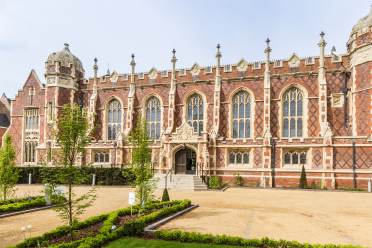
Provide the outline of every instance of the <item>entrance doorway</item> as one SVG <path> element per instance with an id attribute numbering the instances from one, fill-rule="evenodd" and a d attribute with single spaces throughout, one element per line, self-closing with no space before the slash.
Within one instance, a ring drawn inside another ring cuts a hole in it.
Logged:
<path id="1" fill-rule="evenodd" d="M 193 150 L 188 148 L 184 148 L 176 152 L 175 157 L 175 174 L 195 174 L 196 170 L 196 154 Z"/>

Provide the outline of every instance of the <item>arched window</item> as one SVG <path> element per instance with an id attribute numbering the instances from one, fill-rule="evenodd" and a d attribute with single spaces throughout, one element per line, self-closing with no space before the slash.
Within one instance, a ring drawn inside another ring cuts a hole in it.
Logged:
<path id="1" fill-rule="evenodd" d="M 239 91 L 238 93 L 234 95 L 232 102 L 232 108 L 233 116 L 232 120 L 233 124 L 232 133 L 233 138 L 249 138 L 250 136 L 250 132 L 251 126 L 250 128 L 251 112 L 251 99 L 249 95 L 246 91 Z"/>
<path id="2" fill-rule="evenodd" d="M 146 125 L 149 138 L 150 139 L 158 139 L 160 138 L 161 124 L 161 106 L 160 102 L 158 98 L 153 96 L 147 101 L 146 110 Z"/>
<path id="3" fill-rule="evenodd" d="M 107 134 L 108 140 L 116 140 L 118 135 L 121 131 L 122 111 L 122 107 L 119 101 L 115 99 L 114 99 L 109 102 L 107 112 Z"/>
<path id="4" fill-rule="evenodd" d="M 283 137 L 289 137 L 287 138 L 298 137 L 303 137 L 303 95 L 300 89 L 296 88 L 297 87 L 293 87 L 286 91 L 283 97 Z"/>
<path id="5" fill-rule="evenodd" d="M 200 95 L 196 94 L 194 94 L 188 99 L 187 106 L 187 123 L 192 127 L 193 127 L 194 132 L 200 133 L 203 132 L 203 126 L 204 106 L 203 101 Z"/>

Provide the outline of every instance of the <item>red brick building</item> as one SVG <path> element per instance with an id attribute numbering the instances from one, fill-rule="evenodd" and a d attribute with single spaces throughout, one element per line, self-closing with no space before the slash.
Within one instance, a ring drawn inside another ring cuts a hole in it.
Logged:
<path id="1" fill-rule="evenodd" d="M 84 78 L 84 69 L 80 60 L 71 53 L 67 44 L 62 51 L 50 54 L 45 65 L 45 84 L 42 84 L 35 72 L 31 72 L 23 87 L 11 102 L 11 123 L 8 133 L 13 136 L 17 152 L 17 163 L 21 166 L 37 166 L 58 148 L 51 134 L 62 105 L 74 101 L 88 111 L 90 125 L 97 127 L 94 140 L 78 160 L 79 164 L 92 163 L 97 166 L 127 166 L 131 156 L 130 147 L 125 138 L 141 116 L 146 120 L 149 135 L 151 139 L 153 167 L 160 172 L 219 175 L 226 181 L 230 181 L 238 172 L 244 179 L 246 184 L 288 186 L 297 185 L 302 165 L 306 168 L 308 180 L 329 188 L 351 186 L 355 181 L 358 187 L 366 187 L 368 178 L 372 178 L 372 29 L 372 11 L 355 25 L 347 41 L 347 54 L 337 54 L 333 48 L 331 54 L 325 54 L 326 41 L 322 32 L 318 43 L 319 53 L 312 57 L 302 58 L 293 53 L 288 59 L 274 60 L 270 58 L 270 41 L 266 40 L 265 61 L 249 62 L 242 60 L 235 64 L 221 64 L 222 53 L 218 45 L 215 66 L 201 66 L 196 64 L 186 69 L 177 68 L 175 50 L 171 59 L 171 70 L 160 71 L 153 68 L 148 72 L 136 73 L 134 55 L 130 64 L 132 69 L 128 74 L 113 73 L 98 77 L 97 59 L 93 67 L 94 78 Z"/>
<path id="2" fill-rule="evenodd" d="M 10 101 L 6 96 L 4 93 L 3 94 L 0 98 L 0 148 L 1 146 L 3 137 L 10 123 Z"/>

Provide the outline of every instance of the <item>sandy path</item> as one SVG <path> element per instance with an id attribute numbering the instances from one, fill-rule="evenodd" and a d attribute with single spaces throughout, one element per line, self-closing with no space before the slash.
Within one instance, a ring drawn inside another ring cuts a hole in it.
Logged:
<path id="1" fill-rule="evenodd" d="M 237 189 L 229 189 L 225 192 L 215 191 L 204 192 L 170 191 L 170 199 L 181 199 L 188 198 L 201 206 L 197 209 L 165 225 L 162 229 L 179 229 L 217 234 L 221 233 L 248 238 L 262 237 L 266 236 L 277 239 L 297 240 L 302 242 L 323 243 L 347 243 L 364 245 L 372 248 L 372 194 L 347 192 L 321 192 L 289 190 Z M 46 210 L 2 219 L 0 219 L 0 248 L 21 241 L 24 237 L 20 230 L 22 226 L 30 223 L 33 227 L 31 235 L 37 236 L 62 224 L 53 210 Z M 89 208 L 81 219 L 127 206 L 127 198 L 130 188 L 120 187 L 97 187 L 97 200 L 94 208 Z M 19 195 L 27 193 L 30 195 L 39 194 L 41 186 L 20 186 Z M 76 192 L 82 192 L 88 189 L 87 187 L 79 187 Z"/>
<path id="2" fill-rule="evenodd" d="M 271 238 L 293 240 L 315 243 L 350 243 L 372 247 L 372 194 L 348 192 L 322 192 L 291 190 L 234 189 L 229 189 L 225 192 L 194 192 L 192 198 L 193 202 L 200 204 L 199 208 L 165 225 L 161 229 L 181 229 L 191 231 L 239 236 L 246 238 L 258 238 L 267 236 Z M 191 195 L 187 192 L 170 192 L 170 197 L 186 198 Z"/>

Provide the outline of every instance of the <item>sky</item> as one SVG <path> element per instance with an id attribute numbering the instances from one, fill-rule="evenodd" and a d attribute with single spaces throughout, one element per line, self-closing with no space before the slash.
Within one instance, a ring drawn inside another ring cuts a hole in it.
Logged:
<path id="1" fill-rule="evenodd" d="M 93 58 L 98 57 L 99 75 L 105 74 L 108 69 L 127 74 L 130 70 L 129 62 L 132 52 L 136 55 L 137 71 L 148 72 L 153 66 L 159 70 L 170 69 L 171 49 L 177 49 L 177 68 L 189 68 L 196 62 L 200 65 L 215 65 L 216 44 L 221 43 L 222 64 L 234 64 L 243 58 L 249 61 L 259 61 L 264 59 L 265 40 L 268 36 L 271 41 L 272 59 L 280 59 L 289 58 L 294 51 L 301 57 L 316 56 L 320 53 L 317 44 L 322 29 L 326 34 L 325 38 L 328 44 L 325 51 L 329 52 L 334 45 L 339 53 L 343 53 L 352 27 L 359 19 L 368 14 L 372 0 L 255 0 L 130 0 L 104 0 L 66 0 L 62 1 L 44 0 L 0 0 L 0 93 L 5 92 L 7 96 L 13 99 L 18 90 L 22 87 L 31 70 L 35 69 L 40 79 L 44 83 L 44 72 L 45 60 L 50 53 L 61 50 L 64 43 L 69 43 L 71 52 L 82 60 L 87 78 L 93 75 Z"/>

